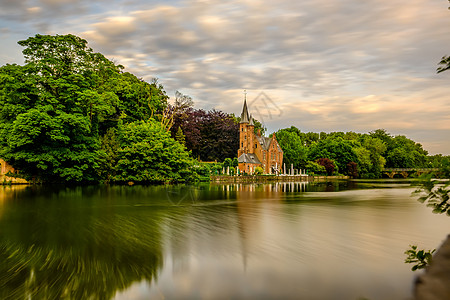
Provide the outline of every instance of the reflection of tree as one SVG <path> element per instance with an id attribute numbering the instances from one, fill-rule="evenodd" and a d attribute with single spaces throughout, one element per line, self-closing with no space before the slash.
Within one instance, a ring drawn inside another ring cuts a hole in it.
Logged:
<path id="1" fill-rule="evenodd" d="M 156 277 L 158 271 L 162 266 L 162 253 L 159 228 L 161 216 L 155 208 L 150 210 L 140 207 L 109 206 L 98 202 L 111 200 L 100 200 L 91 194 L 107 193 L 107 189 L 103 190 L 86 188 L 64 189 L 52 192 L 30 188 L 16 194 L 15 200 L 4 204 L 4 213 L 0 221 L 0 299 L 111 299 L 117 291 L 127 288 L 134 282 L 144 280 L 150 281 Z M 27 201 L 16 200 L 21 198 Z"/>

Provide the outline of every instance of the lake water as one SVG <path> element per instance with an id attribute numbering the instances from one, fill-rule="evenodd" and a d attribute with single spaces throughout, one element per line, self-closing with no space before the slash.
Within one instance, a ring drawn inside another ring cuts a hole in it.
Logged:
<path id="1" fill-rule="evenodd" d="M 404 252 L 412 243 L 429 250 L 438 247 L 450 231 L 450 217 L 437 215 L 410 194 L 415 190 L 403 181 L 342 181 L 318 184 L 299 183 L 169 186 L 26 187 L 22 186 L 0 187 L 0 299 L 296 299 L 409 299 L 415 274 L 405 262 Z"/>

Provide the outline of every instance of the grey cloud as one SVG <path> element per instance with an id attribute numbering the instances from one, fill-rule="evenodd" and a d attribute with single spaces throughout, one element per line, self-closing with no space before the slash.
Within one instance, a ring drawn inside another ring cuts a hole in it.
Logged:
<path id="1" fill-rule="evenodd" d="M 0 14 L 5 16 L 12 13 L 16 12 L 22 9 L 26 6 L 26 0 L 1 0 L 0 3 L 2 9 L 1 10 Z"/>

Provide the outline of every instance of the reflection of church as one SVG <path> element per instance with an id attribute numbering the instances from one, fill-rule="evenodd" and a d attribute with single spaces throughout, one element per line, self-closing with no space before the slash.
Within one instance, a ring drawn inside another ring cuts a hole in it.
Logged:
<path id="1" fill-rule="evenodd" d="M 254 128 L 254 122 L 252 117 L 248 112 L 246 100 L 244 100 L 243 110 L 241 114 L 241 120 L 239 126 L 239 132 L 240 140 L 238 153 L 239 171 L 242 173 L 252 174 L 254 172 L 256 167 L 262 167 L 264 174 L 273 174 L 278 173 L 282 170 L 283 152 L 276 139 L 275 133 L 274 132 L 271 138 L 262 136 L 260 130 L 255 135 Z"/>

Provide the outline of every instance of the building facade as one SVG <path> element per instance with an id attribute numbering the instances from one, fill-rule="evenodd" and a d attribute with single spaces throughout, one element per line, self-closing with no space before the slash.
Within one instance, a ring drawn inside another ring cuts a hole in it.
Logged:
<path id="1" fill-rule="evenodd" d="M 247 104 L 245 98 L 243 109 L 241 115 L 241 120 L 239 126 L 239 140 L 238 158 L 239 166 L 238 166 L 240 173 L 253 174 L 257 167 L 262 167 L 264 174 L 277 174 L 282 172 L 283 152 L 276 139 L 275 133 L 270 137 L 266 137 L 262 136 L 259 130 L 256 134 L 253 118 L 248 112 Z"/>

